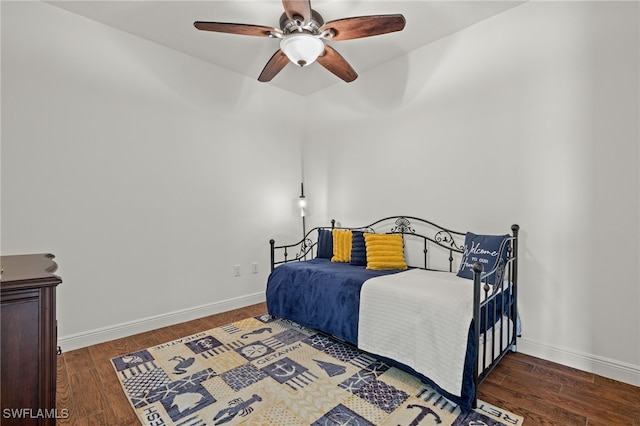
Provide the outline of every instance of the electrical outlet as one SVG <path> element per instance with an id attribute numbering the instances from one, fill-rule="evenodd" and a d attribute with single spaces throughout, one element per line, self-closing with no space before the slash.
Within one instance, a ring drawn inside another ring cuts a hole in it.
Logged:
<path id="1" fill-rule="evenodd" d="M 239 265 L 234 265 L 234 276 L 236 276 L 236 277 L 241 275 L 241 265 L 237 264 Z"/>
<path id="2" fill-rule="evenodd" d="M 252 274 L 257 274 L 258 272 L 258 264 L 257 262 L 253 262 L 251 266 Z"/>

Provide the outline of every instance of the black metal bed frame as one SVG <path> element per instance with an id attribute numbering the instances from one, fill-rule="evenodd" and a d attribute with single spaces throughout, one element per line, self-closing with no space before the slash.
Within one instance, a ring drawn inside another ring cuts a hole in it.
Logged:
<path id="1" fill-rule="evenodd" d="M 518 248 L 519 225 L 515 224 L 511 226 L 511 238 L 506 239 L 501 248 L 497 263 L 487 272 L 479 262 L 473 265 L 474 306 L 473 317 L 473 324 L 477 350 L 477 359 L 474 365 L 474 372 L 476 395 L 472 406 L 477 407 L 477 389 L 508 351 L 516 351 L 518 312 L 517 300 Z M 404 238 L 416 238 L 423 243 L 422 265 L 408 265 L 412 267 L 428 270 L 443 270 L 429 268 L 428 256 L 432 245 L 444 249 L 448 256 L 449 267 L 447 272 L 454 272 L 454 254 L 461 256 L 464 251 L 464 240 L 466 233 L 448 229 L 424 219 L 404 216 L 389 216 L 362 227 L 337 227 L 335 219 L 331 220 L 331 227 L 316 227 L 308 231 L 301 240 L 295 243 L 275 246 L 275 240 L 270 239 L 271 259 L 271 271 L 279 264 L 295 261 L 302 261 L 313 257 L 317 249 L 317 234 L 319 229 L 340 229 L 359 230 L 373 233 L 402 234 Z M 501 287 L 488 284 L 488 279 L 493 276 L 496 282 L 507 281 L 502 291 L 512 295 L 512 302 L 505 310 L 505 303 L 493 303 L 491 313 L 489 308 L 484 309 L 484 318 L 480 318 L 484 308 Z M 481 333 L 481 323 L 489 325 L 489 318 L 501 318 L 491 329 Z M 502 261 L 502 254 L 506 251 L 506 261 Z M 503 320 L 505 316 L 511 321 L 511 325 Z M 295 253 L 291 258 L 289 254 L 290 250 Z M 485 301 L 481 301 L 483 292 Z M 427 233 L 420 228 L 426 228 Z"/>

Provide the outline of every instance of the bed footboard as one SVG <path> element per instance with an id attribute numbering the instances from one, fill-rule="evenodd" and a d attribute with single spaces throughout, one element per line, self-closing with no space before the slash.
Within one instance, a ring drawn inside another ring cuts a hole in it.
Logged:
<path id="1" fill-rule="evenodd" d="M 519 225 L 515 224 L 511 226 L 512 236 L 501 250 L 509 251 L 504 265 L 495 265 L 492 271 L 483 274 L 483 266 L 479 263 L 473 264 L 474 300 L 474 336 L 476 340 L 477 354 L 477 361 L 474 365 L 474 371 L 476 394 L 473 404 L 474 409 L 477 405 L 477 389 L 508 351 L 516 351 L 516 340 L 518 335 L 517 280 L 517 266 Z M 493 288 L 485 281 L 489 275 L 504 272 L 504 280 L 501 292 L 493 295 L 488 294 Z M 484 292 L 484 298 L 480 297 Z M 493 323 L 492 327 L 487 326 Z M 502 272 L 500 268 L 505 268 Z"/>
<path id="2" fill-rule="evenodd" d="M 308 231 L 301 240 L 291 244 L 280 245 L 276 246 L 274 238 L 270 240 L 270 260 L 271 270 L 272 272 L 277 265 L 293 261 L 298 261 L 305 260 L 309 258 L 313 258 L 317 247 L 317 232 L 322 227 L 316 227 Z M 332 218 L 330 229 L 334 229 L 336 221 Z"/>

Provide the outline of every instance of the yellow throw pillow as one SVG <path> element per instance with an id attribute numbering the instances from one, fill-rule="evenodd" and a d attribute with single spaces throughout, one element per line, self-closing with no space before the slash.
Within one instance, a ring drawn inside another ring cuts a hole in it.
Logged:
<path id="1" fill-rule="evenodd" d="M 351 257 L 352 231 L 350 230 L 333 229 L 333 256 L 331 259 L 332 262 L 349 262 Z"/>
<path id="2" fill-rule="evenodd" d="M 364 233 L 367 259 L 367 265 L 366 269 L 377 270 L 403 270 L 408 268 L 404 257 L 403 239 L 402 234 L 382 234 Z"/>

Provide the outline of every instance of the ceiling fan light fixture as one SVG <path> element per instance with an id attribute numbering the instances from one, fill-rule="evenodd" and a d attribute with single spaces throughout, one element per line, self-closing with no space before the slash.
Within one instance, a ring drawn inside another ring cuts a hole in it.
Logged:
<path id="1" fill-rule="evenodd" d="M 281 40 L 280 47 L 282 51 L 286 54 L 290 61 L 302 67 L 312 63 L 324 52 L 324 44 L 322 40 L 316 36 L 306 33 L 294 33 L 286 36 Z"/>

